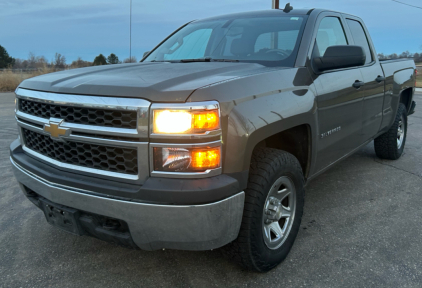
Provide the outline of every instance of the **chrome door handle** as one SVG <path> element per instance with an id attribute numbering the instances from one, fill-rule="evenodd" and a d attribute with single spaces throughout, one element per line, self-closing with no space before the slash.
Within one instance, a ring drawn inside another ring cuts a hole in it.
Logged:
<path id="1" fill-rule="evenodd" d="M 356 80 L 353 84 L 352 86 L 357 89 L 358 89 L 366 84 L 362 81 Z"/>
<path id="2" fill-rule="evenodd" d="M 384 80 L 385 82 L 385 77 L 384 76 L 380 76 L 380 74 L 375 80 L 379 83 L 383 82 Z"/>

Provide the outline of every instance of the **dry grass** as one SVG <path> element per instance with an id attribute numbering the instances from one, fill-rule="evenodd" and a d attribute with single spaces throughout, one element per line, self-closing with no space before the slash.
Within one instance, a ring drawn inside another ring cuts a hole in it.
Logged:
<path id="1" fill-rule="evenodd" d="M 422 66 L 419 66 L 418 68 L 417 66 L 418 74 L 416 78 L 416 87 L 421 88 L 422 88 Z"/>
<path id="2" fill-rule="evenodd" d="M 0 71 L 0 92 L 7 92 L 14 91 L 23 80 L 33 77 L 49 73 L 54 72 L 54 69 L 44 66 L 46 67 L 44 67 L 37 71 L 28 72 L 20 73 L 14 72 L 11 70 L 6 70 Z"/>
<path id="3" fill-rule="evenodd" d="M 3 92 L 14 91 L 19 84 L 22 80 L 20 74 L 13 73 L 12 71 L 6 70 L 1 72 L 0 73 L 0 92 Z"/>

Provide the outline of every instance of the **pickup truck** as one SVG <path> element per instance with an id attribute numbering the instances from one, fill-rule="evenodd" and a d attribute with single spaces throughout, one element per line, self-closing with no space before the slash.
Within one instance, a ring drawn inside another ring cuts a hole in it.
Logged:
<path id="1" fill-rule="evenodd" d="M 298 233 L 304 208 L 305 185 L 312 179 L 373 140 L 377 157 L 385 159 L 398 159 L 404 151 L 407 132 L 407 116 L 414 112 L 415 63 L 411 60 L 379 61 L 367 29 L 360 18 L 348 14 L 316 9 L 274 9 L 270 10 L 227 15 L 189 22 L 177 30 L 144 56 L 140 63 L 90 67 L 49 74 L 25 80 L 16 90 L 16 118 L 20 137 L 10 145 L 10 157 L 16 179 L 27 198 L 43 211 L 48 223 L 74 234 L 90 236 L 129 247 L 151 250 L 165 249 L 206 250 L 221 248 L 235 261 L 249 269 L 262 272 L 270 270 L 285 259 Z"/>

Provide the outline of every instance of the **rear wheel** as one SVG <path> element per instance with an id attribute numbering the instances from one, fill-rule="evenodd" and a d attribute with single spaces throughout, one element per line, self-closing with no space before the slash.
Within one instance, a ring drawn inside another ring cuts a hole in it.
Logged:
<path id="1" fill-rule="evenodd" d="M 292 154 L 275 149 L 265 148 L 258 148 L 254 152 L 251 164 L 248 186 L 245 191 L 246 197 L 243 218 L 238 238 L 225 248 L 226 253 L 245 268 L 261 272 L 269 271 L 283 261 L 287 256 L 293 244 L 298 233 L 304 206 L 304 180 L 301 166 L 298 161 Z"/>
<path id="2" fill-rule="evenodd" d="M 386 159 L 395 160 L 401 157 L 404 150 L 406 140 L 407 132 L 407 113 L 406 108 L 404 104 L 400 103 L 395 120 L 393 124 L 387 132 L 381 135 L 374 140 L 374 145 L 376 154 L 379 158 Z"/>

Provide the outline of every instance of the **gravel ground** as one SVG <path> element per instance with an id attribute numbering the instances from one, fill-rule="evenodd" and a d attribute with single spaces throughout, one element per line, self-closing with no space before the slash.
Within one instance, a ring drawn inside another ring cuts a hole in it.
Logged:
<path id="1" fill-rule="evenodd" d="M 286 261 L 270 272 L 265 274 L 246 272 L 221 255 L 219 250 L 203 252 L 172 251 L 168 250 L 151 252 L 130 250 L 112 245 L 93 238 L 70 235 L 47 224 L 42 213 L 23 196 L 12 174 L 8 146 L 17 136 L 13 112 L 13 93 L 2 93 L 0 100 L 0 287 L 201 287 L 205 286 L 216 287 L 306 287 L 422 287 L 422 149 L 422 94 L 416 95 L 419 110 L 409 118 L 409 131 L 404 156 L 397 161 L 387 161 L 376 158 L 372 143 L 308 184 L 304 217 L 296 243 Z"/>

